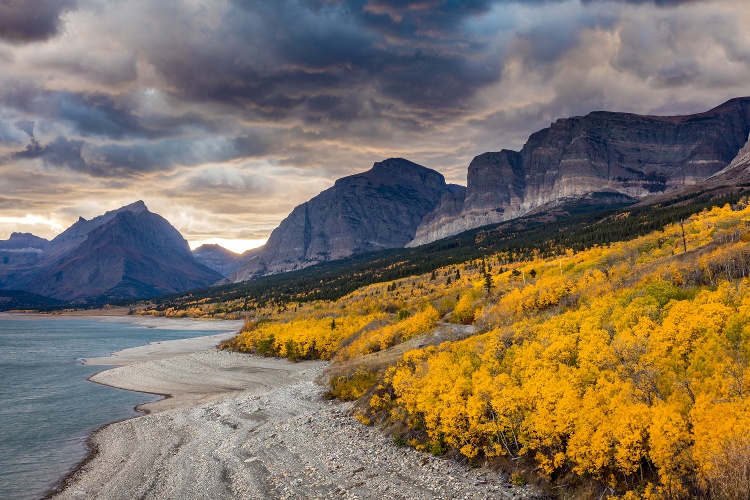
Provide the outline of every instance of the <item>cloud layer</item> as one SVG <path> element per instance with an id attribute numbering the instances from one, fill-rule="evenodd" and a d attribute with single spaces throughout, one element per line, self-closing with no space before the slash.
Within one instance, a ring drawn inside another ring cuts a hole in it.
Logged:
<path id="1" fill-rule="evenodd" d="M 62 22 L 61 16 L 74 8 L 75 4 L 74 0 L 36 0 L 32 7 L 27 0 L 1 0 L 0 5 L 0 39 L 12 43 L 23 43 L 43 41 L 60 34 Z"/>
<path id="2" fill-rule="evenodd" d="M 732 97 L 750 94 L 746 76 L 750 67 L 750 8 L 732 0 L 529 0 L 419 0 L 218 0 L 214 2 L 139 0 L 42 0 L 32 10 L 19 0 L 0 0 L 0 63 L 8 70 L 0 73 L 0 202 L 3 220 L 20 221 L 33 214 L 63 225 L 141 198 L 195 242 L 212 238 L 263 239 L 293 207 L 330 186 L 337 177 L 361 171 L 388 156 L 403 156 L 443 172 L 450 182 L 463 182 L 470 158 L 484 151 L 521 147 L 526 136 L 560 117 L 603 109 L 645 113 L 688 113 L 706 110 Z M 0 239 L 14 230 L 29 230 L 50 237 L 51 227 L 0 221 Z"/>

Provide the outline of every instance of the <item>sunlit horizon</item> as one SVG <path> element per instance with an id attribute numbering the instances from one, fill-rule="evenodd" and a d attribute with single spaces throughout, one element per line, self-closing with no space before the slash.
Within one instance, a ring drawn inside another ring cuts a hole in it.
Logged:
<path id="1" fill-rule="evenodd" d="M 188 242 L 192 251 L 205 244 L 216 244 L 226 249 L 236 253 L 241 254 L 248 250 L 260 247 L 266 243 L 268 239 L 235 239 L 215 238 L 211 238 L 206 240 L 190 241 Z"/>

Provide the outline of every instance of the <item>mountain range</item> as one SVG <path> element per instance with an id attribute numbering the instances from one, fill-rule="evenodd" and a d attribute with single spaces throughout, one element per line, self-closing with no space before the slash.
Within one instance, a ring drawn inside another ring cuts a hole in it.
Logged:
<path id="1" fill-rule="evenodd" d="M 625 113 L 601 112 L 559 120 L 531 136 L 520 151 L 503 150 L 479 154 L 468 166 L 466 187 L 446 183 L 444 177 L 436 171 L 398 157 L 375 163 L 370 170 L 337 180 L 333 186 L 293 210 L 272 233 L 266 245 L 239 255 L 215 245 L 205 245 L 191 252 L 183 236 L 162 217 L 149 211 L 142 200 L 87 221 L 82 218 L 51 241 L 28 234 L 13 233 L 8 240 L 0 241 L 0 290 L 8 290 L 6 303 L 15 303 L 27 296 L 42 304 L 45 298 L 78 303 L 94 303 L 131 298 L 143 298 L 221 283 L 239 282 L 369 252 L 422 245 L 478 227 L 503 222 L 541 211 L 563 217 L 572 210 L 593 210 L 602 207 L 666 200 L 707 189 L 750 184 L 750 98 L 735 98 L 705 113 L 681 116 L 644 116 Z"/>
<path id="2" fill-rule="evenodd" d="M 703 182 L 729 165 L 747 141 L 750 130 L 750 98 L 736 98 L 704 113 L 682 116 L 643 116 L 625 113 L 595 112 L 584 116 L 558 120 L 549 127 L 531 135 L 520 152 L 505 150 L 481 154 L 473 159 L 468 169 L 466 191 L 443 199 L 439 207 L 425 218 L 410 246 L 416 246 L 459 233 L 466 230 L 519 217 L 543 206 L 553 206 L 596 194 L 599 199 L 621 202 L 629 199 L 633 202 L 661 193 L 667 193 Z"/>
<path id="3" fill-rule="evenodd" d="M 711 182 L 734 183 L 735 171 L 726 171 L 747 142 L 750 131 L 750 97 L 733 99 L 707 112 L 682 116 L 644 116 L 627 113 L 595 112 L 585 116 L 560 119 L 547 128 L 532 134 L 520 152 L 505 149 L 476 156 L 468 167 L 466 187 L 447 184 L 439 173 L 404 159 L 394 158 L 377 163 L 367 172 L 339 179 L 333 187 L 294 209 L 272 234 L 267 244 L 249 254 L 244 264 L 223 282 L 241 282 L 255 277 L 298 269 L 322 262 L 380 249 L 422 245 L 475 228 L 506 221 L 541 210 L 584 205 L 594 206 L 631 204 L 660 195 L 668 197 L 680 190 L 697 186 L 722 172 L 721 180 Z"/>
<path id="4" fill-rule="evenodd" d="M 149 211 L 143 202 L 139 201 L 90 220 L 81 218 L 69 228 L 50 241 L 24 234 L 13 234 L 10 239 L 0 243 L 0 290 L 21 290 L 46 297 L 78 303 L 98 302 L 128 298 L 142 298 L 209 285 L 222 278 L 221 274 L 197 262 L 191 254 L 187 241 L 162 217 Z"/>

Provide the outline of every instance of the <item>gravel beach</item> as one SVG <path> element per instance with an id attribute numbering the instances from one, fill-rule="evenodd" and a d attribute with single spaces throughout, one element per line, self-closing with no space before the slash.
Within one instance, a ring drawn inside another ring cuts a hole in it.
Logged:
<path id="1" fill-rule="evenodd" d="M 531 488 L 510 486 L 499 473 L 466 467 L 407 448 L 400 448 L 376 428 L 363 426 L 350 415 L 351 404 L 323 400 L 323 388 L 314 382 L 326 364 L 322 362 L 291 362 L 213 350 L 193 352 L 183 343 L 180 349 L 166 341 L 160 345 L 173 352 L 167 357 L 153 343 L 137 355 L 121 356 L 118 362 L 123 366 L 99 373 L 91 380 L 120 388 L 171 395 L 166 399 L 144 406 L 150 414 L 105 426 L 91 437 L 92 456 L 65 481 L 63 489 L 51 496 L 60 499 L 109 498 L 199 499 L 235 498 L 240 499 L 295 498 L 533 498 Z"/>

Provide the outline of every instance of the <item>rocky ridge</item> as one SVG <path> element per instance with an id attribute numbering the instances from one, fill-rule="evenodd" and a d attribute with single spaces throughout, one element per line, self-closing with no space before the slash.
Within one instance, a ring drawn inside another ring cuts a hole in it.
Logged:
<path id="1" fill-rule="evenodd" d="M 49 244 L 49 240 L 38 237 L 30 233 L 25 233 L 13 232 L 10 236 L 8 240 L 0 240 L 0 250 L 9 250 L 37 252 L 42 250 Z"/>
<path id="2" fill-rule="evenodd" d="M 608 193 L 615 201 L 627 197 L 634 201 L 700 183 L 728 166 L 745 143 L 750 132 L 750 98 L 736 98 L 704 113 L 681 116 L 644 116 L 626 113 L 596 112 L 580 117 L 559 119 L 548 128 L 532 134 L 520 152 L 506 150 L 478 155 L 471 163 L 468 170 L 466 192 L 463 201 L 457 196 L 444 202 L 419 225 L 415 238 L 407 246 L 416 246 L 484 225 L 502 222 L 524 215 L 541 206 L 552 206 L 596 193 Z"/>

